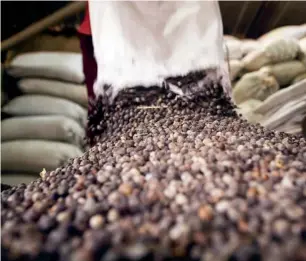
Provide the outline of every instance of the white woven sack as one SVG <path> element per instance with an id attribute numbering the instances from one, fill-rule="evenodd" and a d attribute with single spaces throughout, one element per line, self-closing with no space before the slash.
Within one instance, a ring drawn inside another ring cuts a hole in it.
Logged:
<path id="1" fill-rule="evenodd" d="M 84 83 L 84 76 L 82 66 L 82 58 L 81 54 L 77 53 L 61 52 L 33 52 L 19 55 L 13 59 L 8 69 L 8 73 L 13 76 L 18 77 L 30 77 L 47 78 L 66 81 L 76 83 Z"/>
<path id="2" fill-rule="evenodd" d="M 241 41 L 234 40 L 232 41 L 225 41 L 224 52 L 228 54 L 229 55 L 227 55 L 230 60 L 240 60 L 243 56 L 242 45 Z"/>
<path id="3" fill-rule="evenodd" d="M 74 102 L 86 108 L 88 104 L 87 91 L 84 85 L 81 85 L 64 82 L 57 81 L 44 79 L 30 78 L 26 78 L 18 81 L 18 86 L 21 91 L 26 94 L 35 94 L 48 95 L 52 96 L 66 99 Z"/>
<path id="4" fill-rule="evenodd" d="M 83 144 L 83 140 L 85 136 L 84 128 L 79 125 L 76 121 L 67 117 L 63 116 L 49 115 L 51 116 L 39 116 L 17 117 L 6 119 L 1 122 L 1 138 L 2 142 L 5 141 L 25 139 L 36 139 L 43 140 L 60 141 L 70 143 L 75 145 L 79 147 Z"/>
<path id="5" fill-rule="evenodd" d="M 86 110 L 79 105 L 73 102 L 64 99 L 47 96 L 39 95 L 24 95 L 15 98 L 12 100 L 2 108 L 2 111 L 10 115 L 17 116 L 28 116 L 51 115 L 62 115 L 70 118 L 76 121 L 82 125 L 80 126 L 85 126 L 87 114 Z"/>
<path id="6" fill-rule="evenodd" d="M 98 75 L 94 88 L 96 95 L 107 95 L 112 98 L 123 88 L 138 86 L 161 86 L 164 80 L 169 77 L 185 75 L 192 71 L 206 69 L 220 69 L 220 73 L 223 77 L 224 85 L 230 85 L 230 80 L 224 59 L 223 46 L 223 31 L 220 11 L 217 1 L 89 1 L 90 18 L 95 54 L 98 66 Z M 111 85 L 110 89 L 104 90 L 105 84 Z"/>
<path id="7" fill-rule="evenodd" d="M 224 42 L 226 43 L 230 41 L 238 41 L 239 43 L 240 39 L 232 35 L 224 35 L 223 38 L 224 38 Z"/>
<path id="8" fill-rule="evenodd" d="M 305 95 L 300 98 L 296 100 L 290 101 L 285 104 L 278 110 L 272 115 L 268 117 L 265 117 L 261 122 L 261 124 L 267 128 L 272 129 L 274 129 L 281 125 L 285 123 L 287 123 L 296 117 L 300 115 L 305 115 L 306 111 L 306 95 Z"/>
<path id="9" fill-rule="evenodd" d="M 240 115 L 241 113 L 243 117 L 251 123 L 258 123 L 263 117 L 263 116 L 259 114 L 253 113 L 253 110 L 257 107 L 262 103 L 262 101 L 254 99 L 250 99 L 238 105 L 236 110 Z"/>
<path id="10" fill-rule="evenodd" d="M 304 25 L 293 25 L 285 26 L 274 29 L 267 33 L 263 35 L 258 39 L 261 43 L 266 44 L 267 44 L 277 39 L 300 39 L 306 36 L 306 24 L 302 24 Z"/>
<path id="11" fill-rule="evenodd" d="M 255 50 L 260 49 L 260 44 L 257 40 L 249 39 L 245 39 L 241 41 L 242 47 L 241 45 L 241 49 L 244 56 L 245 55 Z"/>
<path id="12" fill-rule="evenodd" d="M 300 74 L 293 79 L 292 84 L 294 84 L 303 80 L 306 79 L 306 72 L 301 74 Z"/>
<path id="13" fill-rule="evenodd" d="M 235 80 L 242 70 L 243 69 L 243 65 L 241 61 L 237 60 L 231 60 L 229 61 L 230 71 L 230 76 L 232 81 Z"/>
<path id="14" fill-rule="evenodd" d="M 280 86 L 284 86 L 289 84 L 293 81 L 295 77 L 302 74 L 306 72 L 306 67 L 302 62 L 295 60 L 294 61 L 290 61 L 278 63 L 273 65 L 266 66 L 261 68 L 260 71 L 265 71 L 274 76 Z"/>
<path id="15" fill-rule="evenodd" d="M 299 44 L 302 51 L 306 54 L 306 37 L 305 37 L 303 38 L 299 41 Z"/>
<path id="16" fill-rule="evenodd" d="M 26 173 L 1 173 L 1 183 L 4 184 L 12 186 L 16 186 L 23 183 L 25 184 L 29 184 L 30 183 L 40 177 L 39 176 L 36 172 L 36 175 L 32 174 L 33 175 Z"/>
<path id="17" fill-rule="evenodd" d="M 278 91 L 272 95 L 270 96 L 258 107 L 255 110 L 256 113 L 265 114 L 267 113 L 272 109 L 282 105 L 289 101 L 292 101 L 297 99 L 306 94 L 306 79 L 292 85 L 291 86 L 284 89 Z"/>
<path id="18" fill-rule="evenodd" d="M 281 126 L 277 128 L 276 127 L 276 131 L 281 132 L 283 132 L 294 135 L 301 134 L 302 130 L 301 124 L 286 124 L 288 125 Z"/>
<path id="19" fill-rule="evenodd" d="M 242 60 L 245 68 L 250 71 L 255 71 L 266 65 L 279 63 L 280 62 L 291 61 L 297 58 L 300 51 L 300 47 L 297 40 L 292 39 L 277 39 L 272 41 L 265 45 L 260 45 L 260 47 L 253 51 L 247 54 Z"/>
<path id="20" fill-rule="evenodd" d="M 233 90 L 233 98 L 237 105 L 249 99 L 255 99 L 263 101 L 268 97 L 279 90 L 279 86 L 276 80 L 273 76 L 266 72 L 259 71 L 255 71 L 250 73 L 244 74 L 236 84 Z"/>
<path id="21" fill-rule="evenodd" d="M 245 111 L 253 111 L 254 109 L 262 104 L 262 101 L 255 99 L 249 99 L 242 103 L 237 106 L 239 108 Z"/>
<path id="22" fill-rule="evenodd" d="M 14 171 L 19 172 L 40 173 L 44 167 L 47 170 L 52 170 L 66 163 L 68 159 L 80 156 L 82 155 L 82 151 L 75 146 L 65 143 L 55 142 L 51 141 L 31 140 L 18 140 L 1 143 L 1 171 L 12 172 Z"/>

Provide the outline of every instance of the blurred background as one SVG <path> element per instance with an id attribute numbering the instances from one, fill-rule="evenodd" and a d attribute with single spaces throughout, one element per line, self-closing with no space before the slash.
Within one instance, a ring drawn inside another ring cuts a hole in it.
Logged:
<path id="1" fill-rule="evenodd" d="M 275 28 L 286 25 L 299 25 L 305 22 L 305 13 L 306 1 L 219 1 L 221 10 L 224 27 L 224 33 L 249 38 L 256 38 L 265 33 Z M 25 28 L 31 24 L 60 9 L 69 4 L 72 1 L 3 1 L 1 4 L 1 19 L 2 25 L 1 32 L 2 41 Z M 83 12 L 70 18 L 64 23 L 67 30 L 72 28 L 82 20 Z"/>
<path id="2" fill-rule="evenodd" d="M 1 1 L 1 117 L 1 183 L 12 184 L 27 183 L 36 178 L 44 169 L 53 169 L 62 164 L 69 158 L 81 155 L 85 148 L 83 140 L 85 133 L 87 102 L 87 96 L 82 73 L 82 65 L 77 28 L 83 18 L 85 5 L 76 7 L 74 12 L 67 10 L 72 1 Z M 305 1 L 220 1 L 220 5 L 224 27 L 226 59 L 230 69 L 234 100 L 238 106 L 237 110 L 252 123 L 259 123 L 268 128 L 297 135 L 305 135 L 306 96 L 306 34 Z M 41 29 L 28 37 L 25 29 L 31 25 Z M 41 19 L 53 19 L 52 25 L 48 26 Z M 53 14 L 60 14 L 56 17 L 50 18 Z M 24 30 L 24 35 L 17 35 Z"/>

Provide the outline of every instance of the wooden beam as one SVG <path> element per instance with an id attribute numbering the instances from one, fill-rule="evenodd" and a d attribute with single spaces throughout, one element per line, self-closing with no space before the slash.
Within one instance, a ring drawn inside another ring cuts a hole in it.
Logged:
<path id="1" fill-rule="evenodd" d="M 14 35 L 1 43 L 1 52 L 11 48 L 16 45 L 43 31 L 49 27 L 59 23 L 64 20 L 85 10 L 87 4 L 86 1 L 78 1 L 68 5 L 52 14 L 27 27 L 27 28 L 20 32 Z"/>

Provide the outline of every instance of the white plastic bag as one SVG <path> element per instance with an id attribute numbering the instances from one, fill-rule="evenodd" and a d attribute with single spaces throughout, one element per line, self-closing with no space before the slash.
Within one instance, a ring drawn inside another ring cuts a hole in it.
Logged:
<path id="1" fill-rule="evenodd" d="M 114 98 L 120 89 L 142 85 L 146 87 L 160 86 L 166 78 L 184 75 L 196 70 L 223 68 L 221 73 L 227 75 L 223 79 L 224 83 L 230 84 L 227 68 L 224 63 L 222 25 L 218 1 L 95 1 L 89 1 L 90 16 L 93 41 L 98 68 L 98 74 L 94 89 L 97 96 L 106 94 Z M 111 93 L 106 93 L 103 87 L 111 84 Z"/>

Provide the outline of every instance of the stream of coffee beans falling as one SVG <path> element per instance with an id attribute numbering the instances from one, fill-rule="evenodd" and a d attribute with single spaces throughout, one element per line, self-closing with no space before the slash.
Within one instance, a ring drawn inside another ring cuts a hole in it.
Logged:
<path id="1" fill-rule="evenodd" d="M 94 144 L 82 157 L 72 159 L 65 165 L 55 170 L 41 173 L 41 178 L 27 185 L 23 184 L 4 190 L 1 194 L 1 237 L 2 260 L 53 260 L 70 261 L 152 260 L 253 261 L 257 260 L 278 261 L 297 261 L 306 260 L 306 144 L 305 138 L 269 131 L 258 125 L 252 125 L 237 115 L 233 105 L 219 83 L 206 84 L 204 89 L 191 98 L 182 97 L 173 93 L 165 86 L 161 88 L 135 88 L 121 91 L 113 103 L 109 105 L 103 98 L 99 99 L 89 119 L 90 142 Z M 169 80 L 184 88 L 193 85 L 197 74 Z"/>

